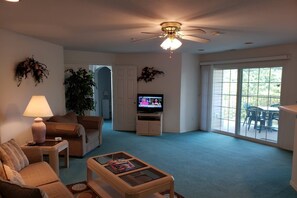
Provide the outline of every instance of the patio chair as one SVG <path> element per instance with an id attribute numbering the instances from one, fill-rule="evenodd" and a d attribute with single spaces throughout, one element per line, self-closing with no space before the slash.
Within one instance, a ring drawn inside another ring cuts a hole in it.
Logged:
<path id="1" fill-rule="evenodd" d="M 248 120 L 247 121 L 248 130 L 249 130 L 251 125 L 252 121 L 254 121 L 254 129 L 259 130 L 260 133 L 263 127 L 264 128 L 265 128 L 265 124 L 267 119 L 267 113 L 262 109 L 258 107 L 254 106 L 249 106 L 247 109 Z M 258 124 L 259 122 L 259 126 Z"/>
<path id="2" fill-rule="evenodd" d="M 279 119 L 279 112 L 273 112 L 271 116 L 271 124 L 273 120 L 276 120 L 278 123 Z M 272 104 L 271 107 L 278 107 L 281 105 L 279 104 Z M 278 129 L 278 127 L 273 127 L 270 129 L 277 131 Z"/>
<path id="3" fill-rule="evenodd" d="M 244 126 L 246 123 L 249 117 L 251 116 L 249 110 L 248 112 L 248 108 L 251 106 L 247 103 L 246 102 L 243 106 L 246 112 L 246 117 L 245 118 L 242 126 Z"/>
<path id="4" fill-rule="evenodd" d="M 279 118 L 279 112 L 273 112 L 271 120 L 272 119 L 273 120 L 277 120 L 278 122 Z M 281 105 L 278 103 L 276 104 L 269 105 L 272 107 L 278 107 Z"/>

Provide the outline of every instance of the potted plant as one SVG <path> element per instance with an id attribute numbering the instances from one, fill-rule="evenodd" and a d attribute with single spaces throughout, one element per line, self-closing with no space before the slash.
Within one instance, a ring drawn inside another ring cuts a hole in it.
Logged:
<path id="1" fill-rule="evenodd" d="M 92 72 L 82 68 L 80 68 L 76 71 L 72 70 L 74 69 L 69 69 L 65 70 L 66 77 L 64 82 L 65 88 L 66 108 L 68 111 L 72 111 L 79 115 L 84 115 L 85 110 L 94 110 L 95 106 L 94 104 L 93 93 L 93 88 L 95 85 L 95 83 L 93 79 L 93 74 Z"/>

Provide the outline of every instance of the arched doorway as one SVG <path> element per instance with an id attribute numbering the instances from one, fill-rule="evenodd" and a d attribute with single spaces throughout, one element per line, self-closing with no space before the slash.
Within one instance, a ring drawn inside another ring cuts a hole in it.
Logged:
<path id="1" fill-rule="evenodd" d="M 105 120 L 111 120 L 112 118 L 112 83 L 111 66 L 101 66 L 97 65 L 94 72 L 94 77 L 96 85 L 96 87 L 94 91 L 94 96 L 96 104 L 94 115 L 99 116 L 103 116 Z"/>

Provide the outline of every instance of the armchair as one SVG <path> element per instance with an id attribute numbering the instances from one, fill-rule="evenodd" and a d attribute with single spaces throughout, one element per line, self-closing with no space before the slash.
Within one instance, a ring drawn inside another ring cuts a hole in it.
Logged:
<path id="1" fill-rule="evenodd" d="M 63 116 L 54 116 L 50 118 L 45 122 L 46 126 L 46 139 L 53 139 L 56 137 L 62 137 L 62 139 L 68 140 L 69 144 L 69 155 L 76 157 L 82 157 L 88 152 L 92 150 L 98 146 L 102 144 L 102 126 L 104 121 L 103 117 L 97 116 L 77 116 L 75 113 L 71 112 Z"/>

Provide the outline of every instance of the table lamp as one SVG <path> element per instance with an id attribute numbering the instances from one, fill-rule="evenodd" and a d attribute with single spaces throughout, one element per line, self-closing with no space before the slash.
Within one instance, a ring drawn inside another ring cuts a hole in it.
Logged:
<path id="1" fill-rule="evenodd" d="M 32 96 L 23 114 L 23 116 L 30 117 L 36 117 L 32 125 L 32 129 L 33 141 L 37 143 L 41 143 L 45 142 L 46 126 L 43 122 L 43 119 L 40 117 L 48 117 L 53 116 L 53 114 L 45 97 L 46 96 Z"/>

